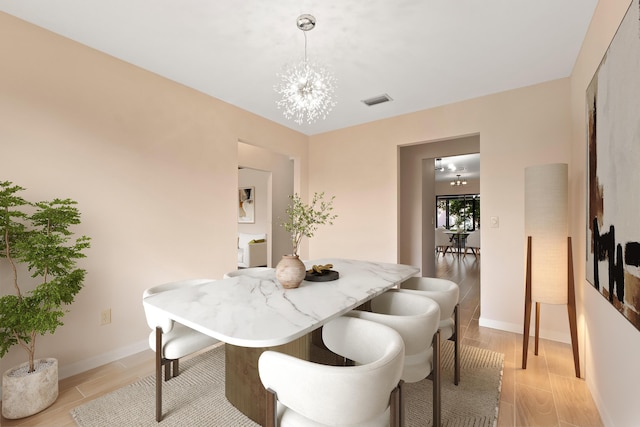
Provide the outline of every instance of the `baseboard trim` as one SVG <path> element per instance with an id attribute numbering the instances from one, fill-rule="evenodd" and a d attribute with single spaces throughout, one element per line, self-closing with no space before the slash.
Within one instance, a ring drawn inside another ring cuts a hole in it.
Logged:
<path id="1" fill-rule="evenodd" d="M 479 322 L 479 326 L 522 334 L 524 328 L 522 324 L 517 324 L 489 319 L 480 317 Z M 542 329 L 540 331 L 540 338 L 547 339 L 554 341 L 571 344 L 571 337 L 569 332 L 564 333 Z M 532 323 L 531 332 L 531 336 L 534 336 L 534 331 L 535 329 Z"/>
<path id="2" fill-rule="evenodd" d="M 147 339 L 141 341 L 93 357 L 70 364 L 59 368 L 59 379 L 62 379 L 76 375 L 98 367 L 149 349 L 149 343 Z"/>

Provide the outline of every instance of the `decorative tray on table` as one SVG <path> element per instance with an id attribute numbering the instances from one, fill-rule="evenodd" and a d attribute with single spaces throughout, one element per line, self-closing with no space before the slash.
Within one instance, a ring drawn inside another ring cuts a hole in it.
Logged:
<path id="1" fill-rule="evenodd" d="M 313 265 L 311 269 L 306 271 L 306 275 L 304 280 L 309 281 L 320 282 L 331 281 L 335 280 L 339 278 L 339 273 L 336 271 L 330 269 L 334 266 L 331 264 L 324 265 Z"/>

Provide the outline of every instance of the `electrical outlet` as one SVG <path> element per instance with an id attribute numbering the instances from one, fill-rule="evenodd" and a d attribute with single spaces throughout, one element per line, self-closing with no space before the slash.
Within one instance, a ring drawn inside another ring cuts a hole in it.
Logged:
<path id="1" fill-rule="evenodd" d="M 100 325 L 106 325 L 111 323 L 111 310 L 109 307 L 108 309 L 104 309 L 101 313 L 100 321 Z"/>

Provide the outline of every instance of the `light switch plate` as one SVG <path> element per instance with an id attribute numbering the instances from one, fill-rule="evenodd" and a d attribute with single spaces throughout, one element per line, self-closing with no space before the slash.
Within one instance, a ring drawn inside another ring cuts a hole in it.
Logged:
<path id="1" fill-rule="evenodd" d="M 490 219 L 490 224 L 491 228 L 499 228 L 499 217 L 497 216 L 492 216 Z"/>

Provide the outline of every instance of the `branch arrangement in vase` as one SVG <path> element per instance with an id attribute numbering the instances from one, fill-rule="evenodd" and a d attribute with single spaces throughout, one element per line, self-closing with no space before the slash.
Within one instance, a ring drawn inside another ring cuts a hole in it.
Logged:
<path id="1" fill-rule="evenodd" d="M 324 200 L 324 192 L 319 193 L 315 193 L 310 204 L 305 204 L 297 193 L 290 196 L 291 202 L 286 211 L 288 216 L 287 221 L 281 224 L 291 236 L 293 255 L 298 256 L 300 244 L 303 237 L 313 237 L 319 225 L 332 224 L 337 217 L 333 212 L 333 204 L 334 196 L 327 200 Z"/>

